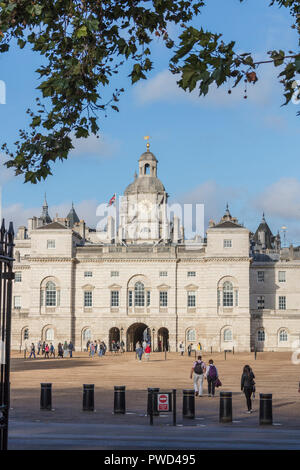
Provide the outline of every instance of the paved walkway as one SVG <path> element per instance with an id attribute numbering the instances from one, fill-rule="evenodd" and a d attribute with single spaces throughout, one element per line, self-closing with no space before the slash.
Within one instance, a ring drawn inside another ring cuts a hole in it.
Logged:
<path id="1" fill-rule="evenodd" d="M 227 449 L 254 448 L 261 449 L 279 448 L 300 449 L 300 395 L 298 391 L 300 367 L 291 363 L 291 353 L 260 353 L 255 362 L 252 354 L 227 355 L 226 362 L 223 354 L 213 354 L 223 385 L 222 390 L 233 392 L 233 424 L 223 426 L 218 423 L 219 397 L 211 398 L 206 396 L 196 399 L 196 420 L 182 420 L 182 389 L 191 388 L 192 384 L 189 375 L 193 358 L 170 353 L 165 362 L 163 353 L 153 354 L 150 362 L 137 363 L 132 353 L 91 359 L 86 354 L 78 353 L 74 359 L 49 359 L 25 360 L 19 355 L 14 355 L 12 362 L 11 385 L 10 435 L 9 445 L 11 449 L 63 449 L 80 448 L 115 449 L 186 449 L 214 448 Z M 149 418 L 145 415 L 147 402 L 147 387 L 159 387 L 163 391 L 177 388 L 177 428 L 172 427 L 172 415 L 168 414 L 155 419 L 153 429 L 149 424 Z M 254 403 L 255 412 L 251 415 L 245 413 L 245 398 L 240 389 L 240 378 L 242 367 L 248 363 L 253 367 L 256 377 L 257 397 Z M 273 394 L 273 406 L 274 426 L 262 427 L 258 425 L 259 392 Z M 113 415 L 113 385 L 126 385 L 126 415 Z M 40 382 L 51 382 L 53 386 L 52 412 L 39 410 Z M 82 387 L 84 383 L 95 383 L 95 412 L 82 412 Z M 211 355 L 204 354 L 204 360 L 208 361 Z M 207 384 L 203 391 L 207 395 Z"/>

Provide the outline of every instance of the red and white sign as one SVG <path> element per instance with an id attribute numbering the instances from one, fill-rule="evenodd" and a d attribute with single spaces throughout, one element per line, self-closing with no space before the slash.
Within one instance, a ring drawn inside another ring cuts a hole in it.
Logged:
<path id="1" fill-rule="evenodd" d="M 157 395 L 158 411 L 169 411 L 169 395 L 167 394 L 159 394 Z"/>

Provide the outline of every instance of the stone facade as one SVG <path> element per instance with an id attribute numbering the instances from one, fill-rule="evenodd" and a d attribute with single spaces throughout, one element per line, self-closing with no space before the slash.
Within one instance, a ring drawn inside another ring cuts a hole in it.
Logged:
<path id="1" fill-rule="evenodd" d="M 154 350 L 169 347 L 171 351 L 176 351 L 180 342 L 196 345 L 200 343 L 203 351 L 221 351 L 226 349 L 238 351 L 291 349 L 300 338 L 300 257 L 296 248 L 281 249 L 279 235 L 274 238 L 264 218 L 257 234 L 252 234 L 232 217 L 228 209 L 219 223 L 210 222 L 205 239 L 187 244 L 184 239 L 183 230 L 177 217 L 170 222 L 167 217 L 167 192 L 157 177 L 157 160 L 148 148 L 139 161 L 139 174 L 126 189 L 121 205 L 119 225 L 109 216 L 106 230 L 100 234 L 89 228 L 78 218 L 73 206 L 66 218 L 50 219 L 46 198 L 43 205 L 42 216 L 29 219 L 28 228 L 20 227 L 15 242 L 15 278 L 13 296 L 12 349 L 24 348 L 24 344 L 43 340 L 55 343 L 72 340 L 76 350 L 83 350 L 88 339 L 103 340 L 110 346 L 112 340 L 124 341 L 126 350 L 133 350 L 137 341 L 147 331 Z M 148 217 L 153 207 L 157 208 L 154 216 Z"/>

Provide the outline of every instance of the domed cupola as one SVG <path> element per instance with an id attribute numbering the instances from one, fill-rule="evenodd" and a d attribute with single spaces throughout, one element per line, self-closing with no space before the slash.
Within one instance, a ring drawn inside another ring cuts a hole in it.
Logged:
<path id="1" fill-rule="evenodd" d="M 124 194 L 126 195 L 140 193 L 164 193 L 165 189 L 161 181 L 157 177 L 157 167 L 158 161 L 153 153 L 149 149 L 150 145 L 151 144 L 147 143 L 147 151 L 142 154 L 139 159 L 139 174 L 131 184 L 125 189 Z"/>

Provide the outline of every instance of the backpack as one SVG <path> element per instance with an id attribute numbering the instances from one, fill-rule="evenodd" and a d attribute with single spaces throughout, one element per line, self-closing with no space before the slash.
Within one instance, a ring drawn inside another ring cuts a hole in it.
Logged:
<path id="1" fill-rule="evenodd" d="M 197 363 L 194 368 L 194 373 L 199 374 L 199 375 L 203 374 L 203 371 L 202 366 L 203 362 L 201 361 L 202 362 L 197 362 Z"/>
<path id="2" fill-rule="evenodd" d="M 209 369 L 209 373 L 208 374 L 209 378 L 214 379 L 218 378 L 217 377 L 216 367 L 214 365 L 210 365 Z"/>

